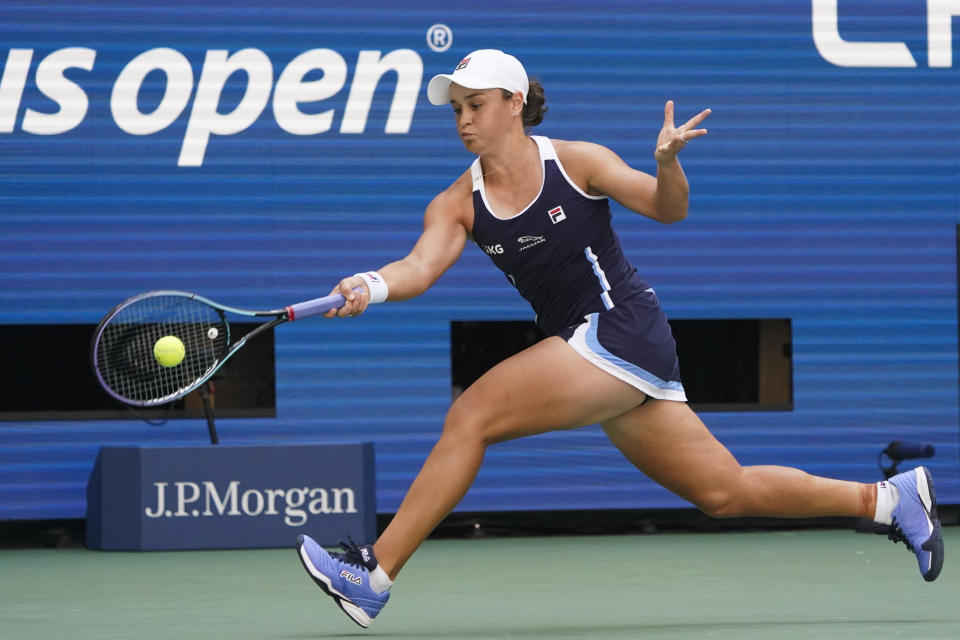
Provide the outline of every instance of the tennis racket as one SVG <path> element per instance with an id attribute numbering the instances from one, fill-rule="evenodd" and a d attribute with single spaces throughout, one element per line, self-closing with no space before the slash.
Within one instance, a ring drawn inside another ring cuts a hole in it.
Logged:
<path id="1" fill-rule="evenodd" d="M 226 306 L 192 293 L 170 290 L 144 292 L 115 306 L 98 324 L 91 343 L 90 354 L 92 368 L 98 381 L 109 395 L 126 404 L 147 407 L 170 403 L 190 393 L 212 377 L 248 340 L 282 323 L 322 314 L 345 305 L 344 296 L 337 294 L 306 301 L 273 311 L 250 311 Z M 183 359 L 173 366 L 163 366 L 153 354 L 158 340 L 172 335 L 183 344 Z M 272 318 L 242 336 L 233 337 L 226 313 L 247 317 Z"/>

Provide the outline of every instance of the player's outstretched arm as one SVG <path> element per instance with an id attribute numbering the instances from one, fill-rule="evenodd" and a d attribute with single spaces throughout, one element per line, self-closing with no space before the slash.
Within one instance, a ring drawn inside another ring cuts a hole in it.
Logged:
<path id="1" fill-rule="evenodd" d="M 411 252 L 403 259 L 385 266 L 381 271 L 391 288 L 389 299 L 395 301 L 410 299 L 423 293 L 428 289 L 457 261 L 465 246 L 467 235 L 467 230 L 457 209 L 458 203 L 453 202 L 447 191 L 436 197 L 427 208 L 424 219 L 424 230 Z"/>
<path id="2" fill-rule="evenodd" d="M 462 213 L 463 206 L 462 198 L 456 198 L 456 190 L 452 187 L 435 198 L 427 208 L 424 218 L 424 230 L 411 252 L 404 258 L 386 265 L 377 272 L 385 284 L 388 301 L 402 301 L 418 296 L 432 286 L 440 276 L 456 262 L 465 247 L 467 232 Z M 340 316 L 356 316 L 363 312 L 370 303 L 370 292 L 368 283 L 358 276 L 352 276 L 342 280 L 332 291 L 341 293 L 348 301 L 341 309 L 327 313 L 327 317 Z"/>

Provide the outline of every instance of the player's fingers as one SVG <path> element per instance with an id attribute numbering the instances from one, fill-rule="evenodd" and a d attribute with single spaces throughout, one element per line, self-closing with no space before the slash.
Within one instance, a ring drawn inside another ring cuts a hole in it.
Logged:
<path id="1" fill-rule="evenodd" d="M 667 139 L 664 143 L 657 147 L 657 151 L 662 152 L 674 152 L 678 151 L 682 148 L 686 141 L 681 132 L 678 131 L 676 134 Z"/>
<path id="2" fill-rule="evenodd" d="M 348 317 L 356 315 L 360 295 L 358 291 L 348 290 L 345 293 L 341 292 L 345 299 L 344 305 L 336 312 L 339 317 Z"/>
<path id="3" fill-rule="evenodd" d="M 339 309 L 338 308 L 330 309 L 330 310 L 322 315 L 326 318 L 332 318 L 336 317 Z M 340 282 L 330 291 L 329 295 L 333 296 L 332 295 L 340 293 Z"/>
<path id="4" fill-rule="evenodd" d="M 359 316 L 365 311 L 369 304 L 369 294 L 365 285 L 357 290 L 355 288 L 354 293 L 353 308 L 349 315 L 352 317 Z"/>
<path id="5" fill-rule="evenodd" d="M 344 302 L 343 306 L 329 311 L 323 315 L 328 318 L 353 316 L 359 313 L 361 293 L 365 294 L 366 290 L 362 279 L 351 276 L 340 281 L 331 291 L 331 295 L 335 294 L 339 294 L 344 298 Z"/>
<path id="6" fill-rule="evenodd" d="M 668 100 L 665 105 L 664 114 L 664 127 L 674 127 L 674 103 L 672 100 Z"/>
<path id="7" fill-rule="evenodd" d="M 352 276 L 342 280 L 338 285 L 339 293 L 348 301 L 353 301 L 356 297 L 357 289 L 365 290 L 365 284 L 362 279 L 354 276 Z"/>
<path id="8" fill-rule="evenodd" d="M 686 123 L 685 123 L 679 128 L 686 129 L 691 129 L 696 126 L 705 119 L 712 113 L 712 109 L 705 109 L 698 114 L 689 119 Z"/>
<path id="9" fill-rule="evenodd" d="M 658 149 L 662 151 L 666 151 L 672 149 L 681 147 L 694 138 L 702 136 L 707 134 L 707 129 L 685 130 L 681 129 L 677 129 L 675 133 L 662 145 Z"/>
<path id="10" fill-rule="evenodd" d="M 349 315 L 354 316 L 362 314 L 365 310 L 369 303 L 370 297 L 369 287 L 363 279 L 358 277 L 347 278 L 349 290 L 345 296 L 352 305 Z"/>

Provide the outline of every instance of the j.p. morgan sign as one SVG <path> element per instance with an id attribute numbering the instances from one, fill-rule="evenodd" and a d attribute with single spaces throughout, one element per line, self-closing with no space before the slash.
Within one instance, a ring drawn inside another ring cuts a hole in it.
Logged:
<path id="1" fill-rule="evenodd" d="M 291 545 L 298 534 L 306 533 L 326 544 L 350 535 L 359 540 L 372 540 L 375 533 L 375 502 L 372 443 L 349 445 L 294 445 L 259 447 L 102 447 L 88 485 L 87 544 L 92 549 L 177 549 L 275 547 Z"/>

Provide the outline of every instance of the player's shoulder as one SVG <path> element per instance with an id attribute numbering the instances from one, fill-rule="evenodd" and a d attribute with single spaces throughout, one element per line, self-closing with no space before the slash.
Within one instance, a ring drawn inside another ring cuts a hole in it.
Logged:
<path id="1" fill-rule="evenodd" d="M 562 165 L 567 176 L 583 191 L 591 195 L 604 195 L 599 190 L 590 187 L 598 173 L 602 173 L 619 162 L 619 158 L 608 148 L 596 143 L 584 141 L 574 141 L 552 140 L 557 157 Z"/>
<path id="2" fill-rule="evenodd" d="M 453 218 L 466 225 L 467 217 L 472 216 L 472 179 L 470 170 L 468 169 L 446 188 L 434 197 L 427 209 L 428 216 L 440 216 Z"/>
<path id="3" fill-rule="evenodd" d="M 561 162 L 565 164 L 569 161 L 573 162 L 590 161 L 607 156 L 613 152 L 605 146 L 593 142 L 585 141 L 570 141 L 564 140 L 550 139 Z"/>
<path id="4" fill-rule="evenodd" d="M 438 202 L 448 206 L 469 204 L 472 200 L 472 193 L 473 189 L 471 171 L 468 169 L 463 173 L 451 184 L 434 198 L 434 202 Z"/>

